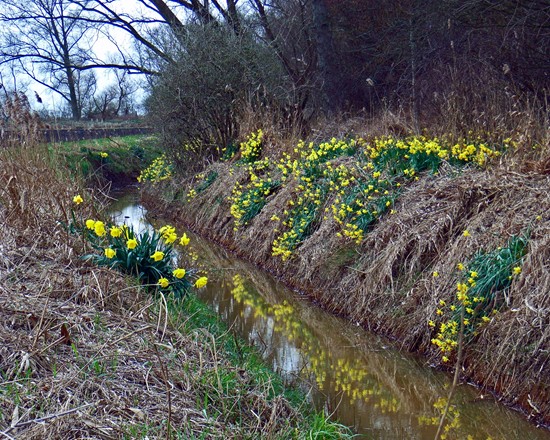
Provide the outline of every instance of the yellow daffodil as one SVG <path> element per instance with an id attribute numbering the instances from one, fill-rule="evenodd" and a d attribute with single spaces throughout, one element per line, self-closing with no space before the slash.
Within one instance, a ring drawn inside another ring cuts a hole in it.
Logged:
<path id="1" fill-rule="evenodd" d="M 462 263 L 458 263 L 457 265 L 457 269 L 460 271 L 464 270 L 465 268 L 465 267 Z"/>
<path id="2" fill-rule="evenodd" d="M 434 277 L 439 277 L 439 273 L 436 271 L 435 270 L 432 274 L 433 277 L 436 278 Z"/>
<path id="3" fill-rule="evenodd" d="M 93 230 L 94 229 L 95 221 L 91 219 L 87 219 L 85 223 L 87 228 L 91 230 Z"/>
<path id="4" fill-rule="evenodd" d="M 185 269 L 181 268 L 176 268 L 178 269 L 173 270 L 173 274 L 176 278 L 180 279 L 184 277 L 186 273 Z"/>
<path id="5" fill-rule="evenodd" d="M 464 230 L 462 235 L 465 237 L 469 237 L 470 235 L 469 231 L 468 230 Z"/>
<path id="6" fill-rule="evenodd" d="M 101 237 L 105 235 L 106 235 L 106 231 L 104 223 L 100 221 L 96 221 L 94 224 L 94 230 L 97 236 Z"/>
<path id="7" fill-rule="evenodd" d="M 513 268 L 513 274 L 515 275 L 519 275 L 522 271 L 521 267 L 517 266 Z"/>
<path id="8" fill-rule="evenodd" d="M 78 205 L 82 203 L 83 202 L 83 198 L 79 195 L 77 195 L 73 197 L 73 202 Z"/>
<path id="9" fill-rule="evenodd" d="M 189 245 L 190 241 L 190 240 L 187 236 L 185 232 L 180 239 L 180 243 L 182 246 L 186 246 Z"/>
<path id="10" fill-rule="evenodd" d="M 122 229 L 117 227 L 112 227 L 110 231 L 110 235 L 114 238 L 120 237 L 122 234 Z"/>
<path id="11" fill-rule="evenodd" d="M 207 277 L 203 276 L 203 277 L 198 278 L 195 283 L 195 287 L 200 288 L 202 288 L 206 286 L 208 280 Z"/>
<path id="12" fill-rule="evenodd" d="M 170 232 L 164 236 L 164 241 L 165 239 L 166 244 L 170 244 L 176 241 L 177 237 L 177 234 L 174 232 Z"/>
<path id="13" fill-rule="evenodd" d="M 129 239 L 126 244 L 127 244 L 127 248 L 131 250 L 137 247 L 138 243 L 136 239 Z"/>
<path id="14" fill-rule="evenodd" d="M 164 253 L 161 251 L 157 251 L 149 257 L 156 261 L 161 261 L 164 257 Z"/>
<path id="15" fill-rule="evenodd" d="M 116 251 L 110 248 L 107 248 L 103 251 L 105 252 L 105 256 L 110 259 L 114 257 L 116 255 Z"/>
<path id="16" fill-rule="evenodd" d="M 104 152 L 101 152 L 100 155 L 103 159 L 104 158 L 108 157 L 108 153 Z"/>
<path id="17" fill-rule="evenodd" d="M 168 279 L 167 279 L 163 277 L 158 280 L 158 285 L 159 285 L 163 288 L 164 288 L 168 287 L 169 283 Z"/>

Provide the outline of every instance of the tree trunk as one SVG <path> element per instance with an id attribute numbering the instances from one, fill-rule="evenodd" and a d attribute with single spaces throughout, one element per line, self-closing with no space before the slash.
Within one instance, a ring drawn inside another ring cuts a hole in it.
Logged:
<path id="1" fill-rule="evenodd" d="M 70 100 L 70 104 L 72 115 L 73 120 L 81 120 L 81 109 L 79 104 L 73 70 L 70 66 L 70 61 L 66 61 L 66 65 L 65 69 L 67 78 L 67 82 L 69 90 Z"/>
<path id="2" fill-rule="evenodd" d="M 341 109 L 342 103 L 342 96 L 339 89 L 340 76 L 337 69 L 337 60 L 331 28 L 329 15 L 325 0 L 312 0 L 313 21 L 316 44 L 318 74 L 321 82 L 321 91 L 322 107 L 324 111 L 330 114 Z"/>

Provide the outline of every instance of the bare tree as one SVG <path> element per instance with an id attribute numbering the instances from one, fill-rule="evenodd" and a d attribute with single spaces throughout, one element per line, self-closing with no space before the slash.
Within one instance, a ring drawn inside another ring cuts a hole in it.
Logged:
<path id="1" fill-rule="evenodd" d="M 92 29 L 79 18 L 82 11 L 65 0 L 1 0 L 0 22 L 4 27 L 0 52 L 0 63 L 16 64 L 20 70 L 39 83 L 61 96 L 69 104 L 73 119 L 79 119 L 81 115 L 83 97 L 89 94 L 94 81 L 91 75 L 81 74 L 78 68 L 91 60 L 93 55 L 92 46 L 97 35 L 97 29 Z"/>
<path id="2" fill-rule="evenodd" d="M 116 81 L 101 92 L 92 98 L 88 116 L 98 116 L 104 121 L 109 118 L 118 116 L 122 114 L 128 114 L 132 106 L 131 100 L 131 96 L 136 92 L 138 88 L 137 84 L 128 77 L 127 73 L 119 71 L 115 71 Z"/>

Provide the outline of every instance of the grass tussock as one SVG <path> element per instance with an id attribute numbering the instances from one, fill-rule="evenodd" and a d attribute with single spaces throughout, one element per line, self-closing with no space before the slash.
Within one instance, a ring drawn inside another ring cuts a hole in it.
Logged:
<path id="1" fill-rule="evenodd" d="M 3 232 L 0 243 L 0 432 L 4 438 L 44 439 L 55 438 L 306 438 L 311 434 L 309 410 L 290 404 L 277 380 L 261 366 L 254 353 L 242 349 L 239 357 L 229 350 L 232 340 L 194 300 L 188 300 L 184 309 L 167 297 L 153 298 L 135 281 L 108 269 L 95 267 L 79 258 L 87 249 L 86 243 L 67 233 L 61 222 L 68 223 L 75 193 L 91 198 L 79 182 L 68 178 L 57 166 L 56 157 L 36 143 L 32 148 L 9 148 L 0 152 L 0 224 Z M 337 433 L 334 438 L 339 438 L 347 429 L 316 420 L 318 424 Z M 91 207 L 94 202 L 79 206 L 84 217 L 97 215 Z"/>
<path id="2" fill-rule="evenodd" d="M 442 353 L 435 343 L 442 324 L 458 319 L 457 311 L 464 307 L 468 324 L 475 323 L 466 339 L 464 375 L 495 392 L 507 403 L 521 406 L 533 419 L 550 422 L 550 394 L 548 370 L 550 339 L 550 267 L 550 217 L 548 159 L 550 152 L 546 137 L 508 139 L 481 141 L 479 136 L 433 140 L 428 136 L 409 139 L 395 136 L 364 140 L 349 136 L 356 122 L 350 121 L 337 140 L 299 144 L 293 149 L 287 146 L 277 159 L 259 153 L 254 163 L 237 156 L 234 161 L 215 163 L 201 175 L 217 175 L 204 190 L 197 191 L 201 178 L 188 183 L 187 197 L 181 191 L 182 182 L 168 181 L 155 189 L 150 205 L 186 222 L 194 229 L 218 241 L 253 262 L 279 274 L 288 284 L 309 293 L 329 310 L 346 316 L 370 329 L 400 339 L 404 348 L 425 353 L 434 365 L 451 365 L 457 352 Z M 505 282 L 494 283 L 492 271 L 481 281 L 465 275 L 457 267 L 475 272 L 480 255 L 495 255 L 515 237 L 526 237 L 526 249 L 498 269 Z M 463 300 L 457 301 L 457 285 L 465 282 Z M 484 281 L 488 292 L 481 294 L 474 286 Z M 174 210 L 174 200 L 181 200 L 182 208 Z M 265 182 L 281 183 L 267 189 Z M 240 147 L 248 148 L 249 137 Z"/>

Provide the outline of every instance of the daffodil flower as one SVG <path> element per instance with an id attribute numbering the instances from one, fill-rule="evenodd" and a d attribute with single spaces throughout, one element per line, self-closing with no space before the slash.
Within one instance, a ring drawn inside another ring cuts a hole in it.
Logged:
<path id="1" fill-rule="evenodd" d="M 120 237 L 122 234 L 122 229 L 117 227 L 112 227 L 110 231 L 110 235 L 114 238 Z"/>
<path id="2" fill-rule="evenodd" d="M 91 219 L 87 219 L 85 223 L 87 228 L 91 230 L 93 230 L 94 229 L 95 221 Z"/>
<path id="3" fill-rule="evenodd" d="M 207 277 L 203 276 L 203 277 L 198 278 L 195 283 L 195 287 L 200 288 L 202 288 L 206 286 L 208 280 Z"/>
<path id="4" fill-rule="evenodd" d="M 190 240 L 187 236 L 185 232 L 182 237 L 180 239 L 180 243 L 182 246 L 186 246 L 189 245 L 190 241 Z"/>
<path id="5" fill-rule="evenodd" d="M 131 250 L 135 248 L 136 248 L 138 243 L 136 239 L 129 239 L 126 244 L 127 244 L 127 248 Z"/>
<path id="6" fill-rule="evenodd" d="M 164 253 L 161 251 L 157 251 L 149 257 L 156 261 L 161 261 L 164 257 Z"/>
<path id="7" fill-rule="evenodd" d="M 173 270 L 173 274 L 176 278 L 180 279 L 184 277 L 186 273 L 185 269 L 181 268 L 176 268 L 178 269 Z"/>
<path id="8" fill-rule="evenodd" d="M 174 232 L 170 232 L 170 233 L 165 235 L 164 238 L 166 244 L 170 244 L 176 241 L 177 237 L 177 234 Z"/>
<path id="9" fill-rule="evenodd" d="M 105 235 L 106 235 L 106 231 L 104 223 L 100 221 L 96 221 L 94 224 L 94 230 L 97 236 L 101 237 Z"/>
<path id="10" fill-rule="evenodd" d="M 78 205 L 82 203 L 83 201 L 83 199 L 79 194 L 73 197 L 73 202 Z"/>
<path id="11" fill-rule="evenodd" d="M 114 257 L 116 255 L 116 251 L 110 248 L 107 248 L 103 251 L 105 252 L 105 256 L 110 259 Z"/>
<path id="12" fill-rule="evenodd" d="M 158 285 L 159 285 L 163 288 L 164 288 L 168 287 L 169 283 L 168 279 L 167 279 L 163 277 L 158 280 Z"/>

